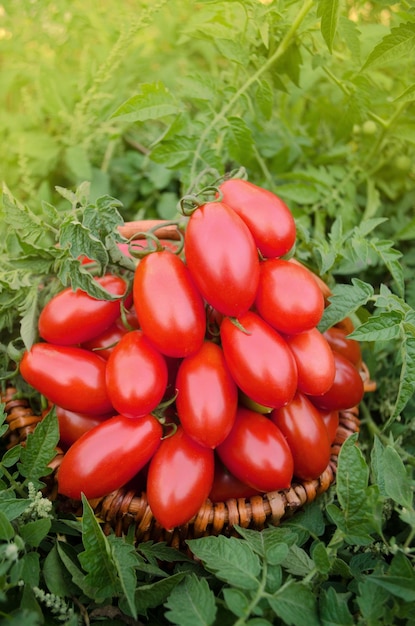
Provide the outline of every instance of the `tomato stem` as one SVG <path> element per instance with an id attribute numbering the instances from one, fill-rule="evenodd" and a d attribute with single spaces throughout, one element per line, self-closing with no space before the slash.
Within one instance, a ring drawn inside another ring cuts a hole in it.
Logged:
<path id="1" fill-rule="evenodd" d="M 238 319 L 234 317 L 229 317 L 230 321 L 242 332 L 245 334 L 249 335 L 252 333 L 246 329 L 239 321 Z"/>

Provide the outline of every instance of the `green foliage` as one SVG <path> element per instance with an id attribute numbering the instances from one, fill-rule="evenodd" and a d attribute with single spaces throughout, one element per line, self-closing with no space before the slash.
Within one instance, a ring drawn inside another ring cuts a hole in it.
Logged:
<path id="1" fill-rule="evenodd" d="M 350 315 L 377 393 L 367 394 L 360 408 L 361 431 L 342 445 L 335 487 L 279 526 L 258 531 L 238 527 L 234 537 L 207 537 L 187 541 L 196 561 L 161 543 L 134 544 L 133 531 L 122 537 L 106 534 L 86 500 L 80 518 L 62 514 L 42 494 L 59 437 L 56 416 L 52 411 L 27 438 L 27 445 L 4 449 L 0 466 L 0 624 L 132 624 L 196 626 L 414 625 L 415 551 L 414 467 L 415 463 L 415 289 L 414 284 L 415 118 L 415 11 L 411 3 L 355 0 L 229 0 L 136 2 L 16 1 L 0 5 L 0 116 L 2 200 L 0 211 L 0 379 L 13 381 L 38 409 L 40 401 L 19 377 L 16 365 L 23 350 L 37 340 L 37 319 L 42 306 L 61 286 L 81 287 L 93 295 L 110 298 L 84 270 L 78 256 L 92 258 L 96 276 L 110 269 L 130 278 L 135 265 L 120 257 L 118 227 L 130 219 L 176 217 L 179 197 L 196 191 L 225 173 L 243 166 L 250 180 L 279 194 L 292 209 L 298 226 L 296 257 L 320 274 L 333 291 L 320 326 L 321 330 Z M 7 434 L 5 415 L 1 415 L 0 435 Z"/>

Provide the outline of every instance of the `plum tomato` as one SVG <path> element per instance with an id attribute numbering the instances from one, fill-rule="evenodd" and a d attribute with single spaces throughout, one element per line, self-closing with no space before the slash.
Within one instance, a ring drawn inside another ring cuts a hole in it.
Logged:
<path id="1" fill-rule="evenodd" d="M 30 350 L 25 352 L 20 364 L 20 372 L 24 380 L 52 403 L 72 411 L 94 415 L 101 415 L 111 413 L 113 407 L 107 391 L 105 379 L 106 371 L 106 360 L 94 353 L 79 347 L 69 346 L 59 346 L 47 343 L 35 343 Z"/>
<path id="2" fill-rule="evenodd" d="M 323 334 L 334 351 L 339 352 L 353 363 L 356 367 L 360 367 L 362 360 L 360 345 L 357 341 L 347 337 L 347 333 L 339 327 L 333 326 L 325 331 Z"/>
<path id="3" fill-rule="evenodd" d="M 306 331 L 294 335 L 284 336 L 294 356 L 296 362 L 298 375 L 298 389 L 301 393 L 319 395 L 326 392 L 330 388 L 334 381 L 335 373 L 335 363 L 332 349 L 324 336 L 316 327 Z"/>
<path id="4" fill-rule="evenodd" d="M 252 400 L 263 406 L 275 408 L 288 403 L 294 396 L 297 386 L 297 369 L 294 357 L 284 338 L 258 315 L 251 310 L 238 317 L 238 321 L 243 330 L 236 325 L 232 319 L 226 317 L 221 324 L 220 333 L 224 355 L 231 374 L 239 388 Z"/>
<path id="5" fill-rule="evenodd" d="M 114 323 L 120 314 L 120 299 L 111 301 L 95 299 L 85 292 L 79 289 L 75 291 L 69 287 L 60 292 L 47 302 L 40 314 L 38 322 L 39 334 L 45 341 L 59 345 L 76 345 L 87 341 L 99 335 Z M 119 276 L 109 274 L 95 279 L 104 289 L 116 296 L 123 296 L 127 290 L 127 282 Z M 129 295 L 126 302 L 127 307 L 132 301 Z"/>
<path id="6" fill-rule="evenodd" d="M 263 257 L 268 258 L 283 256 L 293 248 L 296 237 L 296 227 L 294 218 L 288 206 L 275 194 L 268 190 L 242 179 L 230 179 L 223 182 L 219 187 L 222 197 L 222 201 L 234 210 L 247 225 L 253 236 L 257 247 Z"/>
<path id="7" fill-rule="evenodd" d="M 108 394 L 114 407 L 118 413 L 131 418 L 143 416 L 155 409 L 162 399 L 165 392 L 168 380 L 168 371 L 166 362 L 163 356 L 148 339 L 141 330 L 131 330 L 123 336 L 113 350 L 107 361 L 106 376 L 106 382 Z"/>
<path id="8" fill-rule="evenodd" d="M 287 442 L 281 431 L 272 420 L 261 414 L 242 407 L 238 407 L 235 423 L 228 437 L 215 450 L 226 467 L 241 481 L 261 492 L 265 492 L 283 489 L 290 487 L 293 474 L 293 458 Z"/>
<path id="9" fill-rule="evenodd" d="M 220 202 L 208 202 L 194 211 L 190 217 L 185 234 L 185 252 L 186 262 L 198 289 L 209 305 L 224 315 L 237 316 L 249 309 L 254 301 L 259 279 L 259 263 L 258 252 L 253 238 L 248 228 L 241 218 L 228 206 Z"/>
<path id="10" fill-rule="evenodd" d="M 188 436 L 182 427 L 179 426 L 174 434 L 165 438 L 151 460 L 148 468 L 147 489 L 147 495 L 148 503 L 155 518 L 162 527 L 168 530 L 187 523 L 198 511 L 208 497 L 213 483 L 214 473 L 214 451 L 209 448 L 202 446 Z"/>
<path id="11" fill-rule="evenodd" d="M 323 294 L 312 272 L 305 267 L 282 259 L 266 259 L 260 263 L 260 275 L 257 294 L 255 301 L 255 306 L 259 314 L 272 326 L 277 330 L 288 335 L 300 333 L 315 327 L 321 319 L 325 306 Z"/>
<path id="12" fill-rule="evenodd" d="M 339 424 L 339 418 L 340 418 L 338 410 L 326 410 L 318 409 L 322 419 L 325 424 L 328 434 L 330 443 L 332 444 L 336 437 L 337 431 Z"/>
<path id="13" fill-rule="evenodd" d="M 201 445 L 214 448 L 224 440 L 229 433 L 234 421 L 238 400 L 238 394 L 237 387 L 230 373 L 220 346 L 209 341 L 205 341 L 197 353 L 187 357 L 183 360 L 179 368 L 176 379 L 176 389 L 177 393 L 176 404 L 177 412 L 181 423 L 186 433 Z"/>
<path id="14" fill-rule="evenodd" d="M 140 327 L 159 351 L 168 356 L 175 357 L 184 357 L 197 351 L 200 347 L 204 339 L 206 328 L 206 317 L 203 299 L 197 290 L 194 284 L 188 269 L 180 257 L 167 250 L 151 252 L 141 260 L 136 269 L 133 284 L 133 293 L 134 303 Z"/>
<path id="15" fill-rule="evenodd" d="M 358 405 L 362 399 L 364 394 L 364 384 L 359 372 L 355 366 L 345 357 L 339 353 L 333 352 L 336 370 L 335 377 L 333 384 L 328 391 L 323 394 L 318 396 L 310 395 L 309 397 L 315 406 L 320 409 L 327 410 L 346 410 Z"/>
<path id="16" fill-rule="evenodd" d="M 90 430 L 80 437 L 68 450 L 65 454 L 57 474 L 58 486 L 58 492 L 72 499 L 79 500 L 82 493 L 89 499 L 102 497 L 123 486 L 135 476 L 148 462 L 160 445 L 163 433 L 161 424 L 150 414 L 137 419 L 131 419 L 121 415 L 115 415 Z"/>
<path id="17" fill-rule="evenodd" d="M 88 341 L 81 344 L 82 348 L 98 353 L 102 358 L 108 359 L 113 349 L 122 337 L 128 332 L 126 327 L 116 322 L 114 322 L 110 327 L 105 330 L 98 336 Z"/>
<path id="18" fill-rule="evenodd" d="M 61 407 L 55 406 L 59 426 L 60 440 L 60 445 L 66 448 L 70 446 L 86 432 L 87 432 L 108 418 L 113 414 L 109 414 L 101 416 L 92 416 L 77 412 L 69 411 Z"/>
<path id="19" fill-rule="evenodd" d="M 208 498 L 213 502 L 224 502 L 231 499 L 248 498 L 253 496 L 263 494 L 259 491 L 242 482 L 227 469 L 217 456 L 215 458 L 215 468 L 213 484 Z"/>
<path id="20" fill-rule="evenodd" d="M 286 439 L 292 453 L 294 464 L 294 475 L 300 480 L 312 480 L 321 475 L 328 465 L 330 460 L 331 447 L 326 427 L 318 410 L 305 395 L 297 392 L 294 398 L 288 405 L 275 410 L 271 413 L 270 418 L 278 427 Z"/>

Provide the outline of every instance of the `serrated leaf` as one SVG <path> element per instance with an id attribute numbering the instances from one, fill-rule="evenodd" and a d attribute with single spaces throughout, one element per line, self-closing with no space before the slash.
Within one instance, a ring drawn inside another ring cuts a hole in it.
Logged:
<path id="1" fill-rule="evenodd" d="M 333 42 L 337 29 L 339 18 L 339 0 L 319 0 L 317 13 L 320 18 L 321 16 L 321 24 L 320 26 L 322 35 L 330 52 L 332 52 L 332 48 Z"/>
<path id="2" fill-rule="evenodd" d="M 409 509 L 413 507 L 413 496 L 410 478 L 407 473 L 403 462 L 397 451 L 392 446 L 387 445 L 384 451 L 383 457 L 384 469 L 384 486 L 386 495 L 402 506 Z"/>
<path id="3" fill-rule="evenodd" d="M 94 298 L 104 300 L 113 301 L 120 298 L 110 293 L 96 281 L 91 273 L 84 269 L 77 259 L 72 259 L 70 256 L 62 259 L 60 263 L 57 264 L 56 271 L 57 276 L 64 286 L 71 286 L 74 291 L 78 289 L 84 291 Z"/>
<path id="4" fill-rule="evenodd" d="M 305 205 L 312 204 L 320 198 L 320 192 L 314 184 L 303 184 L 301 183 L 293 184 L 288 183 L 280 185 L 276 188 L 276 193 L 287 202 L 293 201 L 300 205 Z"/>
<path id="5" fill-rule="evenodd" d="M 364 282 L 356 278 L 352 278 L 352 285 L 342 284 L 336 285 L 332 290 L 332 295 L 328 298 L 330 303 L 325 309 L 321 320 L 318 327 L 321 332 L 323 332 L 335 324 L 354 313 L 357 309 L 366 304 L 374 294 L 374 288 L 369 284 Z"/>
<path id="6" fill-rule="evenodd" d="M 267 599 L 271 607 L 287 626 L 320 626 L 320 621 L 317 614 L 316 599 L 312 591 L 305 585 L 299 582 L 291 582 L 291 584 L 285 585 L 276 593 L 271 597 L 268 596 Z"/>
<path id="7" fill-rule="evenodd" d="M 278 527 L 270 527 L 260 531 L 234 526 L 238 533 L 242 536 L 252 549 L 255 552 L 270 564 L 275 565 L 282 563 L 288 552 L 290 545 L 294 544 L 297 539 L 297 535 L 289 529 Z"/>
<path id="8" fill-rule="evenodd" d="M 247 125 L 241 117 L 228 117 L 227 142 L 227 146 L 231 157 L 237 162 L 241 162 L 245 159 L 248 159 L 250 154 L 252 153 L 253 141 L 251 132 Z"/>
<path id="9" fill-rule="evenodd" d="M 355 329 L 348 337 L 361 341 L 388 341 L 399 338 L 400 333 L 400 327 L 403 317 L 401 313 L 397 311 L 388 311 L 378 315 L 374 315 Z"/>
<path id="10" fill-rule="evenodd" d="M 48 475 L 52 470 L 48 465 L 56 454 L 56 449 L 59 439 L 59 427 L 55 410 L 51 410 L 46 415 L 36 426 L 35 430 L 27 436 L 26 445 L 22 448 L 20 457 L 19 472 L 36 486 L 40 486 L 43 484 L 39 479 Z"/>
<path id="11" fill-rule="evenodd" d="M 403 410 L 411 398 L 415 391 L 415 337 L 406 336 L 401 345 L 402 365 L 400 373 L 398 393 L 394 408 L 390 418 L 388 424 L 396 418 Z"/>
<path id="12" fill-rule="evenodd" d="M 232 613 L 238 617 L 242 617 L 246 616 L 249 612 L 249 599 L 245 593 L 238 589 L 230 587 L 223 588 L 223 594 L 226 606 Z"/>
<path id="13" fill-rule="evenodd" d="M 386 35 L 375 47 L 369 55 L 362 68 L 364 70 L 371 66 L 377 66 L 385 64 L 391 61 L 395 61 L 404 56 L 409 58 L 412 54 L 415 48 L 415 23 L 408 22 L 391 29 L 390 34 Z"/>
<path id="14" fill-rule="evenodd" d="M 159 81 L 152 83 L 145 83 L 141 85 L 138 93 L 127 100 L 111 115 L 111 118 L 115 118 L 121 121 L 130 123 L 158 119 L 174 114 L 179 113 L 181 108 L 171 93 L 163 83 Z"/>
<path id="15" fill-rule="evenodd" d="M 127 543 L 121 538 L 111 535 L 107 538 L 110 546 L 112 558 L 116 570 L 123 595 L 128 605 L 131 615 L 136 619 L 137 613 L 135 603 L 136 577 L 136 570 L 138 563 L 137 555 L 134 546 Z"/>
<path id="16" fill-rule="evenodd" d="M 212 572 L 221 580 L 238 588 L 245 589 L 254 589 L 258 586 L 259 582 L 257 578 L 261 570 L 261 565 L 258 557 L 247 543 L 232 537 L 228 538 L 221 536 L 212 536 L 201 539 L 190 540 L 187 542 L 194 555 L 201 560 L 207 569 Z"/>
<path id="17" fill-rule="evenodd" d="M 74 260 L 84 255 L 98 262 L 101 267 L 106 267 L 108 260 L 108 254 L 102 241 L 91 233 L 90 229 L 73 217 L 61 223 L 60 232 L 59 244 L 63 251 L 66 247 L 70 252 Z"/>
<path id="18" fill-rule="evenodd" d="M 49 591 L 54 594 L 63 597 L 70 595 L 79 595 L 79 588 L 73 583 L 71 574 L 64 565 L 60 556 L 57 545 L 60 542 L 56 542 L 49 551 L 44 560 L 43 565 L 42 573 Z"/>
<path id="19" fill-rule="evenodd" d="M 14 536 L 15 532 L 14 528 L 3 511 L 4 510 L 0 510 L 0 541 L 10 541 Z"/>
<path id="20" fill-rule="evenodd" d="M 165 604 L 167 610 L 165 614 L 166 618 L 171 622 L 180 626 L 211 626 L 215 621 L 217 609 L 216 608 L 215 595 L 209 587 L 207 580 L 204 578 L 198 578 L 194 575 L 187 575 L 180 584 L 174 587 Z"/>
<path id="21" fill-rule="evenodd" d="M 178 136 L 176 138 L 164 140 L 155 146 L 151 152 L 151 158 L 156 162 L 164 165 L 170 168 L 176 168 L 186 164 L 191 161 L 195 147 L 195 142 L 192 137 Z"/>
<path id="22" fill-rule="evenodd" d="M 375 240 L 371 242 L 372 246 L 380 258 L 391 274 L 396 284 L 399 295 L 403 297 L 405 288 L 403 268 L 399 261 L 402 257 L 402 253 L 394 248 L 393 247 L 393 242 L 386 240 Z"/>
<path id="23" fill-rule="evenodd" d="M 34 547 L 38 547 L 40 544 L 46 537 L 51 527 L 51 518 L 41 518 L 36 520 L 27 522 L 20 527 L 20 534 L 23 539 L 28 546 Z"/>
<path id="24" fill-rule="evenodd" d="M 139 615 L 146 615 L 148 610 L 149 609 L 162 605 L 172 592 L 175 587 L 181 582 L 186 575 L 184 572 L 173 574 L 159 581 L 139 586 L 135 594 L 135 604 L 136 610 Z M 121 608 L 125 607 L 125 600 L 121 597 L 120 604 Z"/>
<path id="25" fill-rule="evenodd" d="M 274 93 L 273 88 L 269 81 L 263 79 L 258 82 L 257 88 L 255 92 L 255 101 L 258 106 L 259 110 L 267 121 L 272 117 L 274 99 Z"/>
<path id="26" fill-rule="evenodd" d="M 322 626 L 353 626 L 354 622 L 354 619 L 347 605 L 347 595 L 337 593 L 333 587 L 329 587 L 328 589 L 322 589 L 322 594 L 320 598 L 320 611 Z"/>
<path id="27" fill-rule="evenodd" d="M 38 317 L 39 313 L 38 302 L 39 289 L 37 284 L 34 284 L 28 292 L 23 305 L 20 309 L 21 314 L 20 329 L 20 334 L 26 349 L 29 350 L 38 337 Z"/>
<path id="28" fill-rule="evenodd" d="M 290 548 L 288 553 L 282 564 L 288 573 L 301 577 L 307 576 L 314 568 L 314 563 L 305 550 L 294 544 Z"/>
<path id="29" fill-rule="evenodd" d="M 29 499 L 14 498 L 4 497 L 0 497 L 0 503 L 1 511 L 6 517 L 10 521 L 17 519 L 26 509 L 30 503 Z M 7 495 L 5 491 L 5 495 Z"/>
<path id="30" fill-rule="evenodd" d="M 104 534 L 95 516 L 92 508 L 86 498 L 82 495 L 83 512 L 82 519 L 82 539 L 84 551 L 79 554 L 79 562 L 87 573 L 83 584 L 86 585 L 93 598 L 98 602 L 118 595 L 120 591 L 120 584 L 117 575 L 116 567 L 112 557 L 109 540 Z"/>

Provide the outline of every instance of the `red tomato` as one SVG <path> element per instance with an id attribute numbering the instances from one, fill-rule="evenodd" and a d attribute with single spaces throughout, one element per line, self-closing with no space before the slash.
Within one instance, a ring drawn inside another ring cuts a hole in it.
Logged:
<path id="1" fill-rule="evenodd" d="M 150 414 L 133 420 L 121 415 L 115 415 L 86 433 L 71 446 L 64 456 L 57 475 L 59 493 L 73 499 L 80 499 L 82 493 L 89 499 L 102 497 L 123 486 L 137 474 L 146 464 L 156 451 L 160 444 L 162 435 L 162 428 L 159 422 Z"/>
<path id="2" fill-rule="evenodd" d="M 329 463 L 331 450 L 327 430 L 319 412 L 307 397 L 301 393 L 297 393 L 292 401 L 286 406 L 271 412 L 271 420 L 276 424 L 287 440 L 294 460 L 294 475 L 301 480 L 312 480 L 318 477 L 325 470 Z"/>
<path id="3" fill-rule="evenodd" d="M 230 499 L 249 498 L 262 493 L 236 478 L 224 465 L 219 458 L 215 458 L 215 469 L 213 485 L 208 498 L 213 502 L 225 502 Z"/>
<path id="4" fill-rule="evenodd" d="M 322 419 L 326 427 L 328 434 L 329 440 L 332 445 L 336 437 L 337 431 L 339 424 L 339 410 L 326 410 L 326 411 L 318 409 Z"/>
<path id="5" fill-rule="evenodd" d="M 230 433 L 223 443 L 216 448 L 216 452 L 224 464 L 238 479 L 259 491 L 265 492 L 283 489 L 290 487 L 293 474 L 293 458 L 287 442 L 279 429 L 268 417 L 245 408 L 239 406 L 234 425 Z"/>
<path id="6" fill-rule="evenodd" d="M 260 263 L 260 278 L 255 303 L 258 312 L 269 324 L 279 331 L 288 335 L 303 332 L 316 326 L 321 319 L 324 309 L 324 297 L 314 276 L 306 267 L 280 259 L 268 259 Z"/>
<path id="7" fill-rule="evenodd" d="M 292 351 L 297 365 L 298 377 L 298 389 L 301 393 L 319 395 L 326 392 L 330 388 L 334 381 L 335 373 L 335 363 L 332 349 L 326 339 L 316 327 L 295 335 L 290 335 L 285 337 L 289 347 Z"/>
<path id="8" fill-rule="evenodd" d="M 254 302 L 259 276 L 259 262 L 257 249 L 253 238 L 247 226 L 232 209 L 220 202 L 210 202 L 198 208 L 191 216 L 187 225 L 185 236 L 185 254 L 188 267 L 201 294 L 210 305 L 224 315 L 237 316 L 249 309 Z"/>
<path id="9" fill-rule="evenodd" d="M 357 341 L 347 337 L 347 334 L 340 328 L 333 326 L 323 333 L 328 342 L 333 350 L 342 354 L 352 362 L 356 367 L 360 366 L 362 359 L 360 345 Z"/>
<path id="10" fill-rule="evenodd" d="M 207 447 L 214 448 L 226 438 L 232 427 L 235 418 L 238 399 L 237 387 L 229 371 L 221 348 L 217 345 L 206 340 L 197 353 L 185 358 L 180 365 L 176 380 L 176 388 L 177 392 L 176 405 L 178 415 L 181 423 L 186 433 L 200 444 Z"/>
<path id="11" fill-rule="evenodd" d="M 206 327 L 206 319 L 203 301 L 194 284 L 187 267 L 181 259 L 168 250 L 150 253 L 141 260 L 136 269 L 133 286 L 134 304 L 140 326 L 146 335 L 160 352 L 172 357 L 184 357 L 197 351 L 203 343 Z"/>
<path id="12" fill-rule="evenodd" d="M 165 438 L 151 460 L 149 465 L 147 485 L 147 495 L 148 503 L 154 516 L 161 526 L 168 530 L 187 523 L 198 511 L 208 497 L 213 483 L 214 471 L 214 453 L 212 449 L 201 446 L 187 435 L 180 425 L 173 436 Z"/>
<path id="13" fill-rule="evenodd" d="M 20 372 L 25 381 L 45 397 L 52 403 L 72 411 L 94 415 L 101 415 L 110 413 L 114 408 L 107 393 L 105 381 L 106 361 L 101 357 L 87 350 L 71 346 L 58 346 L 46 343 L 36 343 L 30 350 L 25 352 L 20 365 Z"/>
<path id="14" fill-rule="evenodd" d="M 128 332 L 126 327 L 121 324 L 114 322 L 110 327 L 105 330 L 98 336 L 82 344 L 82 347 L 88 350 L 94 351 L 102 357 L 108 359 L 113 349 L 122 337 Z"/>
<path id="15" fill-rule="evenodd" d="M 297 370 L 294 357 L 283 337 L 255 313 L 249 311 L 239 317 L 238 321 L 246 332 L 237 327 L 230 318 L 225 318 L 222 323 L 220 333 L 224 355 L 231 374 L 240 389 L 255 402 L 268 407 L 276 408 L 289 402 L 294 396 L 297 386 Z"/>
<path id="16" fill-rule="evenodd" d="M 339 353 L 333 352 L 336 369 L 334 383 L 327 392 L 319 396 L 309 396 L 312 401 L 319 409 L 328 410 L 346 410 L 359 404 L 363 397 L 364 393 L 364 387 L 362 379 L 356 367 L 345 357 Z"/>
<path id="17" fill-rule="evenodd" d="M 143 416 L 152 411 L 157 407 L 164 395 L 168 379 L 168 374 L 166 362 L 162 354 L 154 347 L 141 330 L 133 330 L 124 335 L 113 350 L 107 362 L 106 379 L 108 394 L 115 409 L 123 415 L 131 418 Z"/>
<path id="18" fill-rule="evenodd" d="M 48 342 L 60 345 L 73 345 L 82 343 L 96 337 L 113 324 L 120 314 L 120 300 L 110 301 L 95 299 L 82 290 L 73 291 L 72 288 L 66 288 L 51 299 L 41 311 L 38 324 L 40 336 Z M 121 296 L 126 292 L 127 286 L 126 281 L 120 277 L 111 275 L 106 275 L 95 279 L 99 284 L 113 295 Z"/>
<path id="19" fill-rule="evenodd" d="M 70 446 L 86 432 L 87 432 L 110 417 L 110 415 L 97 416 L 93 416 L 67 410 L 60 407 L 56 406 L 56 413 L 59 425 L 60 440 L 60 444 L 66 448 Z"/>
<path id="20" fill-rule="evenodd" d="M 263 257 L 279 257 L 284 255 L 294 246 L 296 235 L 296 227 L 294 218 L 288 206 L 276 195 L 268 190 L 242 179 L 230 179 L 221 184 L 219 188 L 222 195 L 222 201 L 233 209 L 243 220 L 249 228 L 254 238 L 256 245 Z"/>

